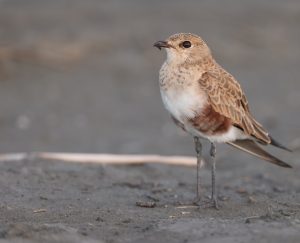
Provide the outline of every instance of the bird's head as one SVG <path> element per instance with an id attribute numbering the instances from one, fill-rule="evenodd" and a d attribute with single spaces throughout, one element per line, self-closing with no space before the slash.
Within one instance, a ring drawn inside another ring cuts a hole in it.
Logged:
<path id="1" fill-rule="evenodd" d="M 198 36 L 194 34 L 186 33 L 179 33 L 171 36 L 163 41 L 158 41 L 153 45 L 161 50 L 161 48 L 165 48 L 167 52 L 167 58 L 168 62 L 175 63 L 179 63 L 177 64 L 188 62 L 192 63 L 197 62 L 206 57 L 210 55 L 210 49 L 202 39 Z"/>

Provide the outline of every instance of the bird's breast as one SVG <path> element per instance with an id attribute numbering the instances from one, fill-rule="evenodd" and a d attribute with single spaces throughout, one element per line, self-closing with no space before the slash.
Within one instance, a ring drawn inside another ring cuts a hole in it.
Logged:
<path id="1" fill-rule="evenodd" d="M 165 107 L 171 114 L 175 119 L 182 123 L 184 123 L 189 119 L 193 118 L 199 114 L 202 110 L 207 102 L 207 96 L 200 88 L 198 81 L 199 77 L 201 77 L 201 73 L 198 71 L 190 69 L 187 69 L 181 66 L 172 65 L 165 62 L 162 67 L 160 71 L 160 89 L 163 102 Z"/>
<path id="2" fill-rule="evenodd" d="M 192 87 L 180 87 L 182 88 L 175 87 L 169 87 L 166 89 L 161 89 L 161 94 L 163 102 L 165 107 L 170 113 L 174 118 L 183 123 L 184 123 L 188 120 L 193 118 L 197 116 L 197 114 L 201 113 L 207 101 L 207 97 L 200 90 L 195 88 L 191 86 Z"/>

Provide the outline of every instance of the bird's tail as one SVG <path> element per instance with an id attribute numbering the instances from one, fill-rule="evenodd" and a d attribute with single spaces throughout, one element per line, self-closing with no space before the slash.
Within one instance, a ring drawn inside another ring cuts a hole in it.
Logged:
<path id="1" fill-rule="evenodd" d="M 255 143 L 255 141 L 248 139 L 244 139 L 246 140 L 237 140 L 232 142 L 228 142 L 228 144 L 233 146 L 234 147 L 253 155 L 259 158 L 267 161 L 282 167 L 291 168 L 293 167 L 288 164 L 280 160 L 261 148 L 258 144 Z"/>

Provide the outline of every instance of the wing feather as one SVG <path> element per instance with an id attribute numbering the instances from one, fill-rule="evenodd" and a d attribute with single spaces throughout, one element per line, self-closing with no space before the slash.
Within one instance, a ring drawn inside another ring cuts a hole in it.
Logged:
<path id="1" fill-rule="evenodd" d="M 213 70 L 205 72 L 200 79 L 199 83 L 201 87 L 208 95 L 211 104 L 214 110 L 225 117 L 230 118 L 233 124 L 234 125 L 240 128 L 247 134 L 256 138 L 261 142 L 267 144 L 271 142 L 270 138 L 267 132 L 263 129 L 262 125 L 257 122 L 252 116 L 249 109 L 248 102 L 245 95 L 242 90 L 240 84 L 236 81 L 234 77 L 221 68 L 219 67 Z"/>

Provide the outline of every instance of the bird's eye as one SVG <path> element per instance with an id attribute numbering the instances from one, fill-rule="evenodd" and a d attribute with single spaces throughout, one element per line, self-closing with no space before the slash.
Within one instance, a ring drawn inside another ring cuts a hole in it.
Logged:
<path id="1" fill-rule="evenodd" d="M 191 42 L 189 41 L 185 41 L 181 43 L 180 46 L 181 47 L 186 48 L 190 48 L 191 46 Z"/>

